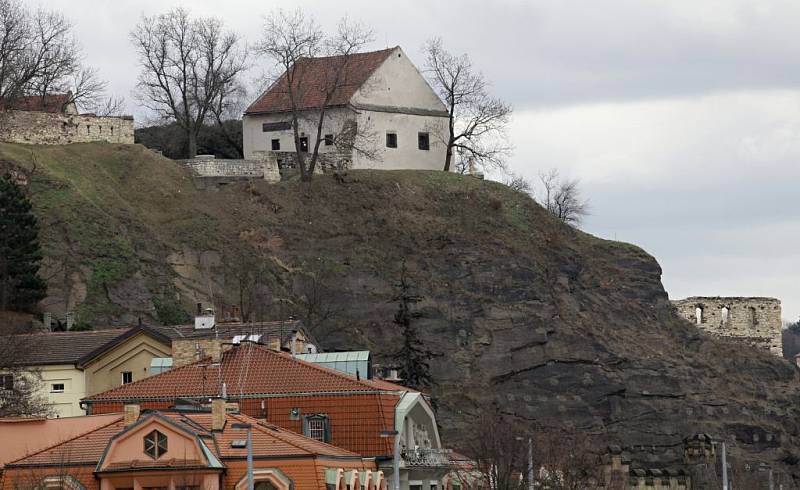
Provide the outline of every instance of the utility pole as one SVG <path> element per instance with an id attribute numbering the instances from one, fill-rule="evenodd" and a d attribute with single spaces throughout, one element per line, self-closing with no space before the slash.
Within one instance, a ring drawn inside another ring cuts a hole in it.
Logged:
<path id="1" fill-rule="evenodd" d="M 394 439 L 392 469 L 392 490 L 400 490 L 400 433 L 395 430 L 380 431 L 380 437 L 385 438 L 394 437 Z"/>
<path id="2" fill-rule="evenodd" d="M 247 429 L 247 439 L 246 443 L 247 447 L 247 486 L 248 490 L 254 490 L 254 481 L 253 458 L 252 435 L 252 425 L 249 423 L 235 423 L 230 426 L 234 429 Z"/>
<path id="3" fill-rule="evenodd" d="M 722 486 L 723 490 L 730 490 L 728 480 L 727 462 L 726 451 L 726 446 L 724 440 L 721 443 L 721 452 L 722 474 Z"/>

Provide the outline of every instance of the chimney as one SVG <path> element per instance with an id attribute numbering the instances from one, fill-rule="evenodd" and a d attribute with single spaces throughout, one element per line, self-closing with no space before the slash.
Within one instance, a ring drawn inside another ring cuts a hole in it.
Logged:
<path id="1" fill-rule="evenodd" d="M 131 425 L 137 421 L 140 415 L 140 406 L 137 404 L 129 404 L 124 406 L 124 426 L 127 427 Z"/>
<path id="2" fill-rule="evenodd" d="M 197 303 L 196 308 L 196 315 L 199 316 L 202 314 L 202 303 Z"/>
<path id="3" fill-rule="evenodd" d="M 211 404 L 212 412 L 212 431 L 221 431 L 224 429 L 226 420 L 226 403 L 224 399 L 220 398 L 213 399 Z"/>

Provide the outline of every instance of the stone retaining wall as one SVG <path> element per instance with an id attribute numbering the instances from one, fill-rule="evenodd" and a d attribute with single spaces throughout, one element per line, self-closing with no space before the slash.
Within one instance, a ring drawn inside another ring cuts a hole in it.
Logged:
<path id="1" fill-rule="evenodd" d="M 52 145 L 101 141 L 113 143 L 134 144 L 134 122 L 132 116 L 112 117 L 103 116 L 23 111 L 0 111 L 0 141 L 15 143 L 46 145 Z"/>
<path id="2" fill-rule="evenodd" d="M 267 159 L 252 160 L 240 159 L 217 159 L 212 155 L 199 155 L 192 159 L 181 161 L 186 165 L 199 177 L 207 180 L 212 179 L 237 179 L 262 178 L 270 182 L 280 182 L 280 175 L 277 162 Z"/>
<path id="3" fill-rule="evenodd" d="M 681 316 L 694 323 L 701 329 L 721 337 L 732 338 L 769 351 L 778 356 L 782 356 L 781 315 L 781 304 L 778 299 L 761 297 L 691 297 L 672 302 Z"/>

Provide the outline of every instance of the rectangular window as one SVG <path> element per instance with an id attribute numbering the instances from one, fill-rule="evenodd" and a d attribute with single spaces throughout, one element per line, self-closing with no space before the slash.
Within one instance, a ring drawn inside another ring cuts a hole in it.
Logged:
<path id="1" fill-rule="evenodd" d="M 262 123 L 262 132 L 282 131 L 291 129 L 291 124 L 288 122 L 276 122 L 272 123 Z"/>
<path id="2" fill-rule="evenodd" d="M 303 152 L 308 152 L 308 137 L 301 137 L 299 138 L 300 142 L 300 151 Z"/>
<path id="3" fill-rule="evenodd" d="M 280 139 L 272 139 L 271 142 L 271 147 L 272 151 L 279 151 L 280 149 Z"/>
<path id="4" fill-rule="evenodd" d="M 132 376 L 132 372 L 127 371 L 121 373 L 122 379 L 122 384 L 127 384 L 132 382 L 133 381 Z"/>
<path id="5" fill-rule="evenodd" d="M 63 393 L 65 387 L 64 383 L 55 383 L 51 384 L 51 393 Z"/>
<path id="6" fill-rule="evenodd" d="M 0 388 L 7 390 L 14 390 L 13 374 L 5 374 L 0 377 Z"/>
<path id="7" fill-rule="evenodd" d="M 429 150 L 430 145 L 429 144 L 429 133 L 425 132 L 421 132 L 419 133 L 418 134 L 418 148 L 421 150 Z"/>
<path id="8" fill-rule="evenodd" d="M 323 442 L 330 442 L 330 432 L 329 417 L 324 414 L 312 414 L 303 416 L 303 434 L 307 437 Z"/>
<path id="9" fill-rule="evenodd" d="M 325 146 L 329 146 L 333 145 L 334 141 L 334 135 L 330 134 L 326 134 L 324 137 L 324 142 Z"/>
<path id="10" fill-rule="evenodd" d="M 395 133 L 386 133 L 386 147 L 391 148 L 397 148 L 398 141 L 397 138 L 397 134 Z"/>

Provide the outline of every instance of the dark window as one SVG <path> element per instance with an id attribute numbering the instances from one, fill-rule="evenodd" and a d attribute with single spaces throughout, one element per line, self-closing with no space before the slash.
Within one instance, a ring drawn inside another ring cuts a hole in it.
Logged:
<path id="1" fill-rule="evenodd" d="M 144 437 L 144 452 L 153 459 L 157 459 L 167 452 L 167 436 L 155 429 Z"/>
<path id="2" fill-rule="evenodd" d="M 51 385 L 51 392 L 54 393 L 60 393 L 64 392 L 65 386 L 63 383 L 55 383 Z"/>
<path id="3" fill-rule="evenodd" d="M 303 152 L 308 152 L 308 137 L 300 137 L 300 151 Z"/>
<path id="4" fill-rule="evenodd" d="M 262 123 L 262 132 L 266 132 L 277 131 L 287 130 L 291 129 L 291 124 L 288 122 L 277 122 L 273 123 Z"/>
<path id="5" fill-rule="evenodd" d="M 132 376 L 132 372 L 122 372 L 122 384 L 127 384 L 132 382 L 133 381 Z"/>
<path id="6" fill-rule="evenodd" d="M 323 442 L 330 442 L 330 425 L 329 417 L 325 414 L 311 414 L 303 417 L 303 434 L 308 437 Z"/>
<path id="7" fill-rule="evenodd" d="M 13 374 L 5 374 L 0 377 L 0 388 L 7 390 L 14 390 Z"/>
<path id="8" fill-rule="evenodd" d="M 280 149 L 280 139 L 272 139 L 271 142 L 271 147 L 272 151 L 279 151 Z"/>
<path id="9" fill-rule="evenodd" d="M 418 146 L 420 150 L 429 150 L 429 133 L 425 132 L 421 132 L 419 133 L 418 134 Z"/>
<path id="10" fill-rule="evenodd" d="M 386 136 L 386 147 L 391 148 L 397 148 L 397 134 L 395 133 L 387 133 Z"/>
<path id="11" fill-rule="evenodd" d="M 86 125 L 87 133 L 87 135 L 90 134 L 90 125 Z"/>
<path id="12" fill-rule="evenodd" d="M 325 146 L 329 146 L 333 145 L 334 141 L 334 136 L 331 134 L 326 134 L 324 137 L 324 142 Z"/>

